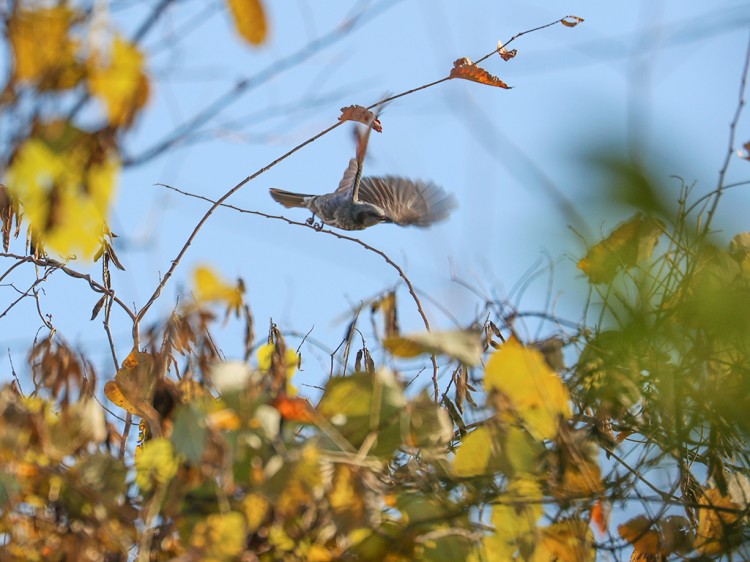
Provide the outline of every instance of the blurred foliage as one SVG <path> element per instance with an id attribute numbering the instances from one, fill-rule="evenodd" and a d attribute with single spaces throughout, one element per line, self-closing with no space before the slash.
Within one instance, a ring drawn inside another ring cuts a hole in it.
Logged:
<path id="1" fill-rule="evenodd" d="M 89 360 L 41 317 L 47 331 L 34 338 L 26 362 L 35 389 L 26 395 L 16 380 L 0 391 L 0 560 L 104 561 L 132 560 L 436 561 L 586 561 L 631 550 L 633 561 L 747 555 L 750 379 L 750 233 L 739 233 L 728 246 L 717 243 L 708 229 L 721 189 L 696 207 L 686 187 L 673 208 L 653 175 L 610 154 L 596 161 L 613 200 L 634 212 L 577 261 L 591 293 L 583 324 L 539 341 L 524 341 L 515 328 L 519 312 L 500 303 L 466 329 L 401 334 L 395 291 L 370 302 L 373 325 L 382 314 L 383 336 L 376 336 L 378 363 L 363 339 L 356 346 L 357 317 L 352 322 L 343 348 L 313 404 L 291 382 L 304 360 L 272 323 L 264 344 L 255 346 L 253 322 L 241 279 L 232 284 L 207 265 L 194 270 L 192 293 L 168 318 L 139 334 L 140 317 L 116 299 L 107 267 L 122 267 L 112 247 L 107 218 L 121 164 L 119 141 L 144 111 L 151 89 L 145 53 L 108 26 L 103 41 L 92 42 L 92 15 L 63 1 L 50 8 L 29 0 L 5 9 L 4 37 L 14 64 L 0 95 L 0 111 L 16 115 L 9 153 L 0 155 L 3 172 L 0 202 L 7 273 L 23 263 L 84 279 L 99 297 L 91 319 L 103 313 L 115 365 L 101 382 Z M 226 2 L 240 36 L 254 46 L 264 43 L 269 28 L 260 1 Z M 216 308 L 244 323 L 244 357 L 228 361 L 215 344 Z M 402 357 L 433 370 L 435 395 L 408 389 Z M 134 341 L 114 342 L 106 319 L 115 303 L 131 314 Z M 62 112 L 24 112 L 21 102 L 26 98 L 76 102 Z M 103 261 L 101 283 L 66 265 L 76 255 Z M 484 70 L 464 60 L 450 76 L 501 85 Z M 99 103 L 99 125 L 85 127 L 76 119 L 78 103 Z M 609 513 L 636 504 L 643 512 L 614 528 Z M 7 252 L 24 225 L 29 242 L 20 255 Z M 131 349 L 120 365 L 114 347 Z M 137 445 L 129 427 L 139 417 Z M 348 362 L 350 347 L 357 347 L 353 369 Z"/>

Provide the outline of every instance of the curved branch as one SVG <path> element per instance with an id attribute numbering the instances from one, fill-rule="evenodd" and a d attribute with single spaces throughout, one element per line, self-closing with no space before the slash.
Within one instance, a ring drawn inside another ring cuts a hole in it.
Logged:
<path id="1" fill-rule="evenodd" d="M 250 214 L 273 220 L 280 220 L 292 225 L 303 227 L 333 236 L 339 239 L 346 240 L 357 244 L 369 251 L 381 256 L 398 274 L 405 283 L 421 317 L 427 331 L 431 331 L 431 326 L 422 306 L 421 302 L 411 281 L 400 266 L 396 263 L 384 252 L 356 238 L 328 229 L 318 229 L 309 224 L 292 220 L 280 215 L 273 215 L 253 210 L 245 209 L 232 205 L 223 203 L 226 196 L 217 201 L 200 195 L 194 194 L 166 184 L 156 184 L 186 196 L 212 203 L 211 212 L 220 206 L 237 211 L 241 213 Z M 437 362 L 435 356 L 431 356 L 433 367 L 433 384 L 435 392 L 437 392 Z"/>
<path id="2" fill-rule="evenodd" d="M 133 336 L 135 346 L 139 346 L 139 324 L 143 317 L 154 303 L 169 280 L 203 225 L 218 207 L 222 206 L 224 202 L 246 184 L 275 166 L 299 150 L 343 124 L 343 120 L 338 122 L 303 142 L 287 152 L 272 162 L 241 181 L 215 201 L 209 200 L 212 204 L 196 225 L 166 273 L 159 283 L 154 292 L 144 306 L 137 314 L 134 319 Z"/>
<path id="3" fill-rule="evenodd" d="M 103 285 L 91 278 L 90 274 L 84 274 L 73 269 L 63 263 L 48 257 L 44 257 L 27 256 L 2 252 L 0 256 L 17 260 L 17 263 L 12 266 L 11 270 L 21 263 L 32 263 L 40 267 L 58 269 L 67 274 L 68 276 L 86 281 L 93 290 L 98 293 L 107 295 L 113 302 L 117 303 L 120 307 L 131 319 L 135 321 L 137 316 L 123 301 L 116 296 L 115 291 L 107 288 Z"/>

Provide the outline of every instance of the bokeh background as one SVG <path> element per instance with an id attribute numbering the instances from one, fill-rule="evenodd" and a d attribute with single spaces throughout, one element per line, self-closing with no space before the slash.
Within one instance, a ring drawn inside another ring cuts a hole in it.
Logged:
<path id="1" fill-rule="evenodd" d="M 141 43 L 148 55 L 153 96 L 124 145 L 129 164 L 121 177 L 111 222 L 124 272 L 112 272 L 119 298 L 138 307 L 145 303 L 208 205 L 161 187 L 159 183 L 214 199 L 303 141 L 336 122 L 341 106 L 365 105 L 444 77 L 457 57 L 479 58 L 516 34 L 572 14 L 586 21 L 574 28 L 555 26 L 522 36 L 512 44 L 519 54 L 508 63 L 495 56 L 482 65 L 514 88 L 507 91 L 456 79 L 393 101 L 382 114 L 383 134 L 372 134 L 366 165 L 368 175 L 392 174 L 429 179 L 455 194 L 460 205 L 448 221 L 425 231 L 384 225 L 355 234 L 399 263 L 418 290 L 434 329 L 465 326 L 482 316 L 487 301 L 507 302 L 521 310 L 546 312 L 575 322 L 580 320 L 586 295 L 575 264 L 586 248 L 633 211 L 609 204 L 612 188 L 591 160 L 592 153 L 638 158 L 674 201 L 684 180 L 696 197 L 715 188 L 728 145 L 729 125 L 740 98 L 740 77 L 747 50 L 750 6 L 742 1 L 699 2 L 485 1 L 404 0 L 318 3 L 307 1 L 266 2 L 271 37 L 261 48 L 251 48 L 239 38 L 222 2 L 197 0 L 175 3 Z M 396 271 L 377 256 L 352 243 L 286 223 L 221 209 L 203 227 L 145 324 L 166 318 L 180 298 L 190 298 L 191 273 L 195 266 L 208 263 L 228 279 L 243 278 L 260 340 L 272 319 L 295 347 L 309 331 L 297 384 L 315 384 L 328 375 L 329 352 L 339 344 L 356 306 L 396 286 L 402 330 L 421 330 L 422 322 Z M 269 199 L 269 186 L 319 194 L 334 189 L 355 149 L 351 123 L 309 145 L 241 189 L 228 203 L 302 221 L 309 215 L 301 210 L 285 210 Z M 88 321 L 97 297 L 82 282 L 56 275 L 44 286 L 43 307 L 62 336 L 88 353 L 103 379 L 114 375 L 101 319 Z M 20 366 L 41 324 L 31 298 L 0 318 L 0 377 L 10 379 L 12 363 Z M 741 187 L 726 192 L 715 223 L 720 239 L 748 229 L 749 191 Z M 128 36 L 132 35 L 157 2 L 111 2 L 103 13 Z M 239 324 L 230 318 L 216 336 L 228 359 L 242 355 L 242 335 Z M 152 150 L 212 106 L 220 110 L 165 152 L 155 155 Z M 129 326 L 115 311 L 112 324 L 121 357 L 127 355 Z M 746 180 L 750 164 L 733 156 L 727 183 Z M 533 337 L 558 330 L 554 322 L 519 324 Z M 750 117 L 739 120 L 738 141 L 750 140 Z M 0 71 L 9 72 L 9 52 L 0 53 Z M 10 302 L 13 287 L 0 286 L 1 299 Z M 99 265 L 77 263 L 76 268 L 97 273 Z M 229 94 L 245 79 L 250 83 L 239 95 Z M 93 109 L 83 117 L 93 123 L 102 118 Z"/>

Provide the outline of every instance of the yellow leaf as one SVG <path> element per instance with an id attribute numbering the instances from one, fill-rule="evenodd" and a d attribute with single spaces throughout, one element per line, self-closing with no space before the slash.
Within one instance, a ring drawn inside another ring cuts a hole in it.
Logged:
<path id="1" fill-rule="evenodd" d="M 229 309 L 237 311 L 242 305 L 244 291 L 241 282 L 234 286 L 229 284 L 218 276 L 210 267 L 204 266 L 199 266 L 194 270 L 193 277 L 196 300 L 199 302 L 217 301 L 226 303 Z"/>
<path id="2" fill-rule="evenodd" d="M 265 519 L 271 504 L 264 496 L 255 493 L 251 493 L 244 498 L 242 505 L 248 528 L 247 533 L 253 533 L 259 529 Z"/>
<path id="3" fill-rule="evenodd" d="M 694 546 L 698 553 L 704 555 L 712 555 L 727 552 L 731 545 L 731 534 L 732 526 L 738 519 L 742 508 L 728 497 L 722 495 L 718 489 L 710 488 L 700 497 L 699 502 L 703 507 L 699 509 L 698 524 Z M 728 510 L 738 510 L 734 512 Z"/>
<path id="4" fill-rule="evenodd" d="M 103 233 L 107 232 L 107 217 L 119 168 L 118 160 L 101 135 L 83 132 L 67 123 L 58 121 L 38 126 L 35 131 L 36 135 L 23 143 L 15 153 L 8 171 L 8 190 L 21 204 L 33 236 L 37 242 L 67 259 L 79 255 L 90 260 L 100 247 Z"/>
<path id="5" fill-rule="evenodd" d="M 145 104 L 149 96 L 149 82 L 144 70 L 144 57 L 137 47 L 118 36 L 114 38 L 108 58 L 100 54 L 94 56 L 88 61 L 89 71 L 89 86 L 93 94 L 103 102 L 107 110 L 108 120 L 113 127 L 130 126 L 139 111 Z"/>
<path id="6" fill-rule="evenodd" d="M 485 370 L 485 386 L 488 391 L 499 391 L 504 410 L 514 412 L 524 423 L 529 432 L 539 441 L 555 437 L 560 419 L 567 419 L 571 416 L 568 391 L 563 382 L 550 368 L 539 351 L 529 348 L 524 348 L 515 338 L 511 338 L 491 357 Z"/>
<path id="7" fill-rule="evenodd" d="M 453 465 L 454 475 L 461 477 L 473 477 L 501 472 L 509 476 L 521 474 L 531 474 L 540 468 L 539 461 L 540 445 L 530 437 L 529 433 L 519 428 L 511 427 L 499 427 L 489 424 L 481 426 L 463 438 L 461 447 L 457 450 Z"/>
<path id="8" fill-rule="evenodd" d="M 244 550 L 246 531 L 244 518 L 240 513 L 232 511 L 227 513 L 210 515 L 204 520 L 198 522 L 193 529 L 190 540 L 191 545 L 201 552 L 201 559 L 205 562 L 223 562 L 232 560 Z"/>
<path id="9" fill-rule="evenodd" d="M 491 521 L 496 530 L 493 534 L 485 537 L 483 541 L 483 546 L 489 560 L 503 560 L 526 559 L 533 550 L 538 532 L 536 524 L 543 513 L 541 500 L 543 496 L 538 482 L 531 478 L 523 477 L 511 481 L 505 494 L 498 496 L 494 504 Z"/>
<path id="10" fill-rule="evenodd" d="M 591 283 L 607 283 L 613 280 L 619 269 L 630 269 L 638 263 L 649 258 L 653 251 L 663 230 L 663 224 L 656 219 L 636 214 L 628 220 L 620 224 L 604 239 L 590 248 L 585 257 L 580 260 L 577 265 L 589 278 Z"/>
<path id="11" fill-rule="evenodd" d="M 105 396 L 116 405 L 133 414 L 138 415 L 138 410 L 125 398 L 116 382 L 113 380 L 107 382 L 104 387 Z"/>
<path id="12" fill-rule="evenodd" d="M 260 0 L 228 0 L 228 6 L 233 17 L 236 28 L 240 35 L 251 44 L 257 46 L 263 44 L 267 38 L 268 30 L 268 26 L 263 5 Z"/>
<path id="13" fill-rule="evenodd" d="M 335 469 L 330 490 L 328 494 L 329 503 L 335 515 L 349 528 L 365 524 L 366 509 L 365 500 L 367 491 L 362 485 L 358 476 L 359 468 L 346 464 L 340 463 L 335 465 Z"/>
<path id="14" fill-rule="evenodd" d="M 454 331 L 434 332 L 425 332 L 399 336 L 385 337 L 383 344 L 392 354 L 400 357 L 409 358 L 424 354 L 440 354 L 450 356 L 469 366 L 473 366 L 480 363 L 483 350 L 480 333 L 472 331 L 458 330 Z"/>
<path id="15" fill-rule="evenodd" d="M 553 560 L 557 562 L 594 562 L 595 554 L 593 534 L 586 522 L 575 519 L 565 519 L 541 529 L 541 538 L 537 545 L 531 558 L 531 562 L 548 562 Z"/>
<path id="16" fill-rule="evenodd" d="M 171 442 L 165 438 L 157 438 L 145 442 L 142 448 L 135 458 L 136 477 L 135 482 L 142 491 L 148 492 L 156 485 L 167 484 L 177 473 L 179 462 L 175 455 Z"/>
<path id="17" fill-rule="evenodd" d="M 258 369 L 264 372 L 269 372 L 271 369 L 272 360 L 275 348 L 274 343 L 268 343 L 259 347 L 257 351 Z M 286 348 L 285 359 L 287 381 L 290 381 L 296 371 L 300 358 L 296 351 L 290 348 Z M 290 396 L 296 394 L 296 389 L 287 387 L 287 391 Z"/>
<path id="18" fill-rule="evenodd" d="M 386 337 L 398 336 L 400 332 L 397 318 L 396 291 L 390 291 L 386 294 L 371 304 L 371 312 L 381 311 L 383 318 L 384 329 Z"/>
<path id="19" fill-rule="evenodd" d="M 83 77 L 83 69 L 74 56 L 78 46 L 77 41 L 70 36 L 70 29 L 76 16 L 75 12 L 68 7 L 58 6 L 31 10 L 21 9 L 13 12 L 8 24 L 8 35 L 13 51 L 14 59 L 13 78 L 20 81 L 27 81 L 35 83 L 39 89 L 64 89 L 74 87 Z"/>
<path id="20" fill-rule="evenodd" d="M 319 450 L 314 445 L 308 445 L 303 448 L 299 459 L 275 475 L 282 487 L 281 492 L 275 504 L 276 512 L 283 516 L 290 516 L 307 507 L 319 495 L 322 484 L 322 479 Z"/>
<path id="21" fill-rule="evenodd" d="M 154 393 L 157 378 L 154 369 L 154 360 L 150 354 L 133 350 L 123 362 L 121 368 L 117 373 L 114 380 L 106 383 L 105 388 L 105 395 L 114 403 L 132 413 L 141 416 L 151 418 L 153 408 L 149 405 Z"/>
<path id="22" fill-rule="evenodd" d="M 461 445 L 457 451 L 453 463 L 453 473 L 459 477 L 468 477 L 479 476 L 487 473 L 492 451 L 495 446 L 493 442 L 493 432 L 487 426 L 481 426 L 464 437 Z"/>

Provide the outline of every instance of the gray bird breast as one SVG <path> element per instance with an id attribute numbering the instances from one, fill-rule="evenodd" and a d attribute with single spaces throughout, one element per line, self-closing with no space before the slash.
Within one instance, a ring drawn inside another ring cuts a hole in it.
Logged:
<path id="1" fill-rule="evenodd" d="M 361 230 L 383 221 L 384 219 L 382 211 L 375 206 L 368 203 L 354 203 L 351 199 L 351 193 L 337 192 L 311 198 L 308 205 L 309 209 L 326 224 L 345 230 Z"/>

